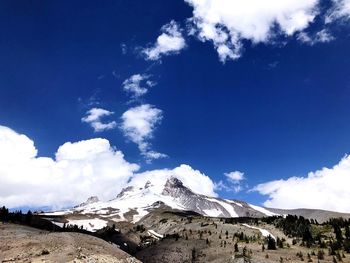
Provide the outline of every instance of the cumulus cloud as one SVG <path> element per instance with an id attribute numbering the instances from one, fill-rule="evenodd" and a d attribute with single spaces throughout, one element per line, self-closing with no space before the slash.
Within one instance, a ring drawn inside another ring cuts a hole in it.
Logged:
<path id="1" fill-rule="evenodd" d="M 142 52 L 147 60 L 157 60 L 161 58 L 161 56 L 165 55 L 176 54 L 186 47 L 185 40 L 181 32 L 180 27 L 173 19 L 171 22 L 165 25 L 161 28 L 162 34 L 157 38 L 156 42 L 153 47 L 143 49 Z"/>
<path id="2" fill-rule="evenodd" d="M 326 43 L 335 39 L 327 29 L 327 25 L 341 19 L 350 19 L 350 0 L 332 0 L 325 5 L 321 0 L 287 0 L 283 1 L 273 0 L 248 0 L 244 1 L 240 0 L 183 0 L 193 8 L 193 14 L 187 21 L 187 34 L 196 37 L 203 42 L 207 41 L 212 42 L 218 54 L 220 61 L 224 63 L 228 60 L 235 60 L 241 57 L 243 51 L 246 43 L 254 45 L 259 43 L 270 44 L 276 44 L 280 40 L 284 42 L 289 38 L 294 37 L 304 43 L 313 45 L 317 43 Z M 158 38 L 156 44 L 152 47 L 142 50 L 148 60 L 156 60 L 167 54 L 178 53 L 186 46 L 185 40 L 179 26 L 174 20 L 162 27 L 162 33 Z M 311 25 L 315 25 L 317 20 L 319 31 L 316 33 Z M 314 32 L 308 33 L 309 29 Z"/>
<path id="3" fill-rule="evenodd" d="M 300 32 L 297 37 L 298 40 L 302 42 L 310 45 L 314 45 L 318 43 L 326 43 L 331 41 L 335 39 L 327 29 L 324 29 L 311 36 L 308 33 L 304 32 Z"/>
<path id="4" fill-rule="evenodd" d="M 268 200 L 264 204 L 266 207 L 287 208 L 291 209 L 296 208 L 315 208 L 343 212 L 350 212 L 350 203 L 347 201 L 350 200 L 350 193 L 349 189 L 350 181 L 350 156 L 345 156 L 339 163 L 331 168 L 323 168 L 315 172 L 310 172 L 306 177 L 292 177 L 286 180 L 277 180 L 257 185 L 253 190 L 268 196 Z"/>
<path id="5" fill-rule="evenodd" d="M 127 184 L 143 187 L 148 180 L 161 191 L 167 179 L 174 176 L 182 180 L 185 185 L 197 193 L 213 196 L 217 196 L 214 190 L 214 184 L 209 177 L 187 165 L 181 165 L 173 169 L 152 170 L 141 173 L 137 173 L 139 166 L 125 160 L 123 153 L 117 150 L 105 139 L 99 138 L 76 142 L 68 142 L 59 147 L 54 158 L 42 157 L 37 156 L 37 151 L 32 140 L 25 135 L 16 132 L 8 127 L 0 126 L 0 204 L 13 208 L 24 206 L 35 207 L 47 206 L 55 209 L 72 206 L 86 200 L 89 196 L 96 195 L 105 201 L 114 198 Z"/>
<path id="6" fill-rule="evenodd" d="M 101 108 L 93 108 L 86 112 L 86 116 L 81 119 L 81 121 L 89 124 L 93 128 L 95 132 L 100 132 L 116 128 L 117 124 L 115 121 L 104 123 L 101 120 L 103 117 L 111 115 L 115 113 Z"/>
<path id="7" fill-rule="evenodd" d="M 149 75 L 141 74 L 134 74 L 129 78 L 124 81 L 122 85 L 124 90 L 132 94 L 132 96 L 136 98 L 141 96 L 147 93 L 149 88 L 154 86 L 157 84 L 156 83 L 150 80 L 150 76 Z"/>
<path id="8" fill-rule="evenodd" d="M 279 34 L 291 36 L 296 32 L 301 31 L 308 27 L 318 13 L 318 0 L 290 0 L 284 1 L 268 0 L 264 1 L 256 0 L 249 0 L 245 1 L 237 0 L 184 0 L 193 7 L 193 16 L 190 20 L 192 28 L 191 32 L 197 36 L 203 41 L 211 41 L 214 45 L 218 53 L 220 60 L 224 62 L 228 59 L 236 59 L 241 56 L 243 40 L 250 40 L 253 44 L 260 43 L 266 43 Z"/>
<path id="9" fill-rule="evenodd" d="M 149 161 L 153 159 L 157 159 L 166 157 L 166 155 L 161 153 L 156 152 L 152 150 L 149 141 L 153 136 L 154 131 L 157 125 L 161 122 L 162 118 L 162 111 L 149 104 L 145 104 L 131 108 L 122 114 L 121 120 L 122 118 L 122 123 L 120 127 L 122 131 L 126 137 L 137 145 L 142 155 Z"/>
<path id="10" fill-rule="evenodd" d="M 72 143 L 68 142 L 58 148 L 55 159 L 37 156 L 37 150 L 34 145 L 33 141 L 23 134 L 19 134 L 7 127 L 0 126 L 0 203 L 11 207 L 28 206 L 32 206 L 36 207 L 40 206 L 63 207 L 79 203 L 92 195 L 97 195 L 104 199 L 112 198 L 120 191 L 122 186 L 126 184 L 128 180 L 139 167 L 138 165 L 127 162 L 121 152 L 111 147 L 108 141 L 100 138 Z"/>

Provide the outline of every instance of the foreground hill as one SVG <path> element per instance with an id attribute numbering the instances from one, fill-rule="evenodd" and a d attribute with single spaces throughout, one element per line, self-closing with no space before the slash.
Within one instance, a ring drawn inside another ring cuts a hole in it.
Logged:
<path id="1" fill-rule="evenodd" d="M 53 233 L 18 224 L 0 223 L 0 262 L 104 262 L 127 263 L 134 263 L 141 262 L 121 250 L 115 245 L 92 236 L 78 233 L 58 232 Z"/>
<path id="2" fill-rule="evenodd" d="M 289 215 L 285 217 L 277 216 L 259 218 L 241 217 L 221 218 L 204 216 L 196 212 L 161 208 L 155 208 L 137 222 L 119 221 L 110 221 L 108 225 L 94 232 L 86 231 L 80 227 L 64 224 L 62 228 L 56 225 L 58 220 L 65 221 L 65 215 L 49 218 L 45 215 L 22 215 L 16 212 L 3 216 L 3 220 L 49 229 L 56 232 L 41 231 L 19 225 L 5 223 L 0 229 L 0 262 L 137 262 L 130 255 L 145 263 L 199 263 L 203 262 L 218 263 L 243 263 L 302 262 L 350 262 L 350 220 L 334 219 L 320 224 L 314 220 Z M 84 219 L 89 228 L 94 229 L 99 228 L 99 222 L 95 219 Z M 86 215 L 74 215 L 90 218 Z M 78 223 L 83 219 L 75 219 Z M 57 222 L 52 224 L 53 219 Z M 126 252 L 121 252 L 119 248 Z M 78 232 L 85 234 L 73 233 Z"/>

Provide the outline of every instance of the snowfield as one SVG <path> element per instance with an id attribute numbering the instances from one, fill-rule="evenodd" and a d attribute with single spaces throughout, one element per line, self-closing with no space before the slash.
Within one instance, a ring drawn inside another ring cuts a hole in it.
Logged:
<path id="1" fill-rule="evenodd" d="M 274 239 L 276 240 L 275 236 L 274 236 L 268 231 L 264 229 L 252 226 L 249 225 L 244 223 L 243 225 L 242 223 L 243 226 L 253 229 L 259 230 L 264 237 L 266 237 L 270 236 Z"/>
<path id="2" fill-rule="evenodd" d="M 209 198 L 205 198 L 208 200 L 212 202 L 215 202 L 222 206 L 230 215 L 232 217 L 239 217 L 237 213 L 235 211 L 233 206 L 223 201 L 217 200 L 219 199 Z"/>
<path id="3" fill-rule="evenodd" d="M 278 216 L 279 214 L 274 213 L 262 207 L 257 206 L 250 204 L 249 205 L 250 207 L 268 216 Z"/>
<path id="4" fill-rule="evenodd" d="M 94 232 L 98 230 L 103 228 L 103 227 L 107 226 L 107 221 L 97 218 L 93 218 L 95 219 L 90 219 L 74 220 L 68 219 L 68 224 L 72 225 L 76 225 L 79 227 L 83 226 L 82 227 L 86 230 L 89 231 Z"/>

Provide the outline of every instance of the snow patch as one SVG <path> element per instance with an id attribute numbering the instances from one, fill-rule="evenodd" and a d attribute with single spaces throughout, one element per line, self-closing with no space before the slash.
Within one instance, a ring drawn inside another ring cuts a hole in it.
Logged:
<path id="1" fill-rule="evenodd" d="M 232 200 L 225 199 L 225 201 L 228 201 L 226 202 L 231 203 L 241 207 L 242 207 L 244 206 L 240 203 L 236 202 Z"/>
<path id="2" fill-rule="evenodd" d="M 208 210 L 203 210 L 203 211 L 205 214 L 206 215 L 210 217 L 217 217 L 221 214 L 223 213 L 219 210 L 217 209 L 206 209 Z"/>
<path id="3" fill-rule="evenodd" d="M 158 233 L 153 230 L 148 230 L 148 232 L 147 230 L 148 234 L 157 239 L 160 239 L 164 237 L 164 236 Z"/>
<path id="4" fill-rule="evenodd" d="M 237 213 L 235 212 L 234 207 L 230 204 L 226 203 L 226 202 L 211 198 L 206 198 L 207 200 L 218 203 L 219 204 L 229 213 L 231 217 L 239 217 Z"/>
<path id="5" fill-rule="evenodd" d="M 250 207 L 268 216 L 278 216 L 279 214 L 274 213 L 262 207 L 257 206 L 250 204 L 249 205 Z"/>
<path id="6" fill-rule="evenodd" d="M 64 210 L 66 211 L 61 211 L 49 212 L 41 213 L 41 215 L 52 216 L 57 216 L 70 214 L 73 212 L 69 210 Z"/>
<path id="7" fill-rule="evenodd" d="M 243 226 L 253 229 L 259 230 L 264 237 L 266 237 L 270 236 L 275 240 L 277 239 L 267 230 L 260 228 L 248 225 L 249 224 L 242 224 Z"/>
<path id="8" fill-rule="evenodd" d="M 80 226 L 84 227 L 82 228 L 88 231 L 94 232 L 98 230 L 103 228 L 103 227 L 107 226 L 107 221 L 97 218 L 93 218 L 95 219 L 88 219 L 74 220 L 68 219 L 68 224 L 73 225 L 77 225 L 78 227 L 82 227 Z"/>

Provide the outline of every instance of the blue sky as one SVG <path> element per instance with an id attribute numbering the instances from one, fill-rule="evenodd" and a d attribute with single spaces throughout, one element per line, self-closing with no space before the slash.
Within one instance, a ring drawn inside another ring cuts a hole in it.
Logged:
<path id="1" fill-rule="evenodd" d="M 0 44 L 0 124 L 28 137 L 34 141 L 39 156 L 54 158 L 58 147 L 66 142 L 74 142 L 96 138 L 104 138 L 124 154 L 127 162 L 139 164 L 141 171 L 176 167 L 182 164 L 187 164 L 208 176 L 217 184 L 221 180 L 228 188 L 217 188 L 216 192 L 222 197 L 241 199 L 257 204 L 262 204 L 271 196 L 247 191 L 262 183 L 294 177 L 306 178 L 308 172 L 335 165 L 350 151 L 349 101 L 350 97 L 350 28 L 347 14 L 327 24 L 322 20 L 332 8 L 332 1 L 322 1 L 324 15 L 318 15 L 303 28 L 287 36 L 284 32 L 272 35 L 271 39 L 252 44 L 253 37 L 241 40 L 242 49 L 237 59 L 219 59 L 212 40 L 199 40 L 198 36 L 186 34 L 196 1 L 120 1 L 92 1 L 1 1 L 0 6 L 1 39 Z M 150 136 L 142 139 L 148 152 L 154 150 L 169 157 L 149 160 L 135 142 L 123 131 L 121 116 L 130 108 L 146 104 L 161 110 L 162 116 L 155 124 Z M 164 25 L 174 20 L 186 44 L 181 50 L 161 54 L 159 58 L 152 60 L 145 58 L 144 48 L 152 48 Z M 90 109 L 96 107 L 113 113 L 103 118 L 104 122 L 116 122 L 114 128 L 96 133 L 89 124 L 81 120 Z M 135 74 L 140 74 L 152 81 L 147 93 L 136 98 L 123 90 L 123 82 Z M 229 182 L 224 173 L 239 171 L 244 173 L 244 179 L 238 182 Z M 326 27 L 329 39 L 319 42 L 315 35 Z M 302 40 L 301 32 L 306 32 L 311 39 Z M 239 191 L 231 190 L 238 184 L 243 188 Z"/>

